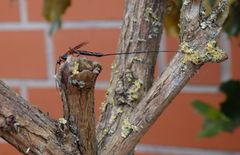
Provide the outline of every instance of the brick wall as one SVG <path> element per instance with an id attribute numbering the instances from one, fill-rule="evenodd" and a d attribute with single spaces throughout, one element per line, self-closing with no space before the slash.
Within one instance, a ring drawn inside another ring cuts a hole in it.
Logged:
<path id="1" fill-rule="evenodd" d="M 88 41 L 90 44 L 84 48 L 88 50 L 114 52 L 117 45 L 123 13 L 123 0 L 107 0 L 103 1 L 95 0 L 72 0 L 72 7 L 68 10 L 64 16 L 63 29 L 57 32 L 53 37 L 49 37 L 47 33 L 50 26 L 43 19 L 41 11 L 43 3 L 42 0 L 16 0 L 12 2 L 9 0 L 4 0 L 0 2 L 0 47 L 1 51 L 0 72 L 0 78 L 36 106 L 49 113 L 52 117 L 57 118 L 61 117 L 62 111 L 61 103 L 58 92 L 55 87 L 54 77 L 55 62 L 58 56 L 71 47 L 82 41 Z M 191 106 L 192 99 L 200 99 L 207 102 L 211 102 L 215 106 L 224 99 L 224 96 L 218 92 L 218 84 L 231 78 L 240 79 L 240 65 L 239 40 L 235 39 L 228 40 L 224 34 L 220 40 L 222 47 L 229 52 L 230 59 L 221 64 L 208 64 L 203 67 L 176 98 L 141 141 L 137 148 L 137 155 L 228 155 L 234 152 L 240 155 L 240 130 L 238 129 L 234 134 L 222 133 L 217 137 L 209 139 L 198 139 L 196 135 L 200 129 L 202 121 L 199 115 L 195 112 Z M 101 63 L 103 67 L 103 71 L 98 79 L 96 87 L 96 107 L 97 115 L 99 115 L 98 108 L 104 97 L 110 75 L 110 66 L 114 57 L 95 59 Z M 164 35 L 161 45 L 162 50 L 166 49 L 171 50 L 176 50 L 178 46 L 178 40 Z M 156 70 L 158 74 L 166 67 L 172 55 L 165 53 L 160 53 Z M 20 155 L 17 151 L 3 140 L 0 140 L 0 155 Z"/>

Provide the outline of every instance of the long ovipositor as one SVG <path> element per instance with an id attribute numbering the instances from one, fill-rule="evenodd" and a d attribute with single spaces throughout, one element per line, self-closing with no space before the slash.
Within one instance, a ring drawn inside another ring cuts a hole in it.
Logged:
<path id="1" fill-rule="evenodd" d="M 76 46 L 72 48 L 69 48 L 69 50 L 61 56 L 59 58 L 56 63 L 56 67 L 57 69 L 57 65 L 59 65 L 63 62 L 66 61 L 67 57 L 70 55 L 78 55 L 76 56 L 83 55 L 87 56 L 102 57 L 109 56 L 120 55 L 137 54 L 147 53 L 151 53 L 166 52 L 179 52 L 177 51 L 166 50 L 162 51 L 147 51 L 131 52 L 127 52 L 111 53 L 95 52 L 84 50 L 80 50 L 78 49 L 85 45 L 89 43 L 86 42 L 83 42 L 81 43 Z M 55 74 L 56 72 L 56 71 L 55 69 Z"/>

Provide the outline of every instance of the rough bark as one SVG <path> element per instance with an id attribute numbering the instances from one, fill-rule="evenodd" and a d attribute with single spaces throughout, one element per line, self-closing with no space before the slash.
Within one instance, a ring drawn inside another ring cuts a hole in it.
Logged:
<path id="1" fill-rule="evenodd" d="M 94 88 L 96 79 L 101 70 L 101 66 L 97 63 L 84 58 L 76 58 L 69 56 L 67 60 L 61 67 L 60 71 L 57 76 L 57 79 L 59 86 L 64 107 L 64 117 L 69 123 L 69 128 L 74 134 L 78 136 L 79 143 L 81 152 L 85 155 L 94 155 L 97 153 L 96 136 L 95 114 L 94 109 Z"/>
<path id="2" fill-rule="evenodd" d="M 181 90 L 198 69 L 207 62 L 221 62 L 227 58 L 226 54 L 216 46 L 216 40 L 227 14 L 229 1 L 225 0 L 220 0 L 219 3 L 208 16 L 204 12 L 204 6 L 193 2 L 193 0 L 185 0 L 181 12 L 181 19 L 180 23 L 181 29 L 179 51 L 175 56 L 168 67 L 156 81 L 152 84 L 153 78 L 153 71 L 156 60 L 156 54 L 150 53 L 139 55 L 126 55 L 117 57 L 113 66 L 112 78 L 105 101 L 102 107 L 102 116 L 97 130 L 98 150 L 98 154 L 109 155 L 125 155 L 130 152 L 171 101 Z M 30 154 L 82 154 L 93 155 L 97 153 L 96 142 L 93 91 L 96 78 L 102 68 L 96 63 L 86 59 L 74 58 L 70 55 L 65 63 L 62 64 L 57 77 L 61 92 L 62 99 L 64 103 L 64 118 L 57 122 L 50 119 L 43 113 L 37 109 L 31 106 L 23 99 L 13 92 L 0 81 L 0 136 L 10 143 L 23 153 Z M 157 50 L 162 29 L 162 20 L 164 0 L 133 0 L 127 2 L 126 14 L 120 40 L 118 52 L 137 51 L 150 51 Z"/>
<path id="3" fill-rule="evenodd" d="M 99 126 L 98 131 L 103 133 L 98 134 L 99 146 L 99 152 L 104 155 L 107 154 L 122 155 L 128 153 L 146 132 L 159 116 L 167 105 L 169 105 L 171 101 L 181 90 L 199 68 L 206 62 L 221 62 L 227 58 L 226 54 L 216 46 L 216 40 L 221 28 L 223 22 L 218 22 L 219 17 L 221 17 L 221 21 L 224 21 L 226 17 L 228 6 L 228 1 L 220 1 L 218 5 L 213 10 L 209 16 L 204 16 L 204 8 L 190 0 L 185 0 L 181 12 L 181 31 L 180 38 L 181 42 L 180 47 L 180 52 L 173 59 L 167 68 L 154 84 L 146 96 L 138 104 L 127 106 L 119 110 L 114 107 L 121 107 L 123 103 L 118 100 L 118 96 L 119 82 L 126 73 L 127 72 L 120 68 L 125 68 L 127 61 L 121 61 L 124 60 L 128 60 L 128 56 L 122 57 L 118 57 L 116 61 L 119 71 L 121 75 L 113 75 L 112 81 L 108 91 L 108 96 L 105 101 L 102 113 L 102 119 Z M 126 44 L 119 44 L 124 48 L 131 46 L 131 42 Z M 139 65 L 134 69 L 144 71 L 142 66 Z M 127 90 L 132 87 L 126 86 L 119 90 Z M 135 33 L 130 31 L 132 33 L 128 36 L 134 36 Z M 121 35 L 125 35 L 124 27 Z M 121 117 L 121 119 L 116 119 L 116 116 Z M 129 101 L 126 101 L 125 105 L 129 103 Z M 140 92 L 143 97 L 145 95 Z M 113 122 L 112 118 L 114 118 L 114 124 Z"/>
<path id="4" fill-rule="evenodd" d="M 129 55 L 123 55 L 116 58 L 112 68 L 113 69 L 111 82 L 107 92 L 107 95 L 101 107 L 101 118 L 97 130 L 98 135 L 97 135 L 99 150 L 98 148 L 99 153 L 105 148 L 107 143 L 118 130 L 121 129 L 121 125 L 125 120 L 125 114 L 131 113 L 132 111 L 147 92 L 153 83 L 154 67 L 156 63 L 157 53 L 149 53 Z M 165 0 L 133 0 L 127 1 L 126 5 L 125 16 L 123 21 L 121 37 L 120 38 L 118 52 L 126 52 L 151 51 L 158 51 L 163 25 L 162 23 L 165 4 Z M 123 136 L 127 136 L 127 133 L 123 133 Z"/>
<path id="5" fill-rule="evenodd" d="M 47 155 L 50 154 L 61 155 L 80 154 L 80 153 L 74 142 L 74 135 L 66 129 L 62 130 L 61 126 L 63 125 L 58 122 L 50 119 L 46 114 L 42 112 L 38 109 L 32 106 L 20 96 L 11 90 L 0 80 L 0 136 L 17 149 L 24 154 L 34 155 L 43 154 Z"/>

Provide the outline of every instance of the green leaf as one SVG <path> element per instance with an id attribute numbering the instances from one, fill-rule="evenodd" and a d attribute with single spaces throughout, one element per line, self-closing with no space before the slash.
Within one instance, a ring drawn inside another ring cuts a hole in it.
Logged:
<path id="1" fill-rule="evenodd" d="M 223 131 L 223 125 L 222 127 L 221 123 L 218 123 L 214 121 L 209 120 L 205 120 L 203 128 L 203 130 L 199 132 L 198 136 L 201 137 L 211 137 L 217 135 L 222 129 Z"/>
<path id="2" fill-rule="evenodd" d="M 70 6 L 71 2 L 70 0 L 44 0 L 43 14 L 46 20 L 52 23 L 49 34 L 50 33 L 51 34 L 61 27 L 61 16 L 65 13 L 66 9 Z"/>
<path id="3" fill-rule="evenodd" d="M 59 29 L 61 28 L 61 20 L 59 19 L 57 19 L 51 23 L 51 26 L 49 31 L 49 35 L 51 35 Z"/>
<path id="4" fill-rule="evenodd" d="M 220 120 L 218 119 L 228 121 L 229 119 L 222 113 L 217 109 L 213 107 L 206 103 L 204 103 L 198 100 L 194 100 L 192 104 L 195 109 L 204 117 L 208 119 L 215 120 Z"/>
<path id="5" fill-rule="evenodd" d="M 234 122 L 233 122 L 223 113 L 222 112 L 206 103 L 200 102 L 202 101 L 195 100 L 192 104 L 195 109 L 204 117 L 204 122 L 202 131 L 199 134 L 200 137 L 209 137 L 213 136 L 217 134 L 221 131 L 232 131 L 234 127 Z"/>

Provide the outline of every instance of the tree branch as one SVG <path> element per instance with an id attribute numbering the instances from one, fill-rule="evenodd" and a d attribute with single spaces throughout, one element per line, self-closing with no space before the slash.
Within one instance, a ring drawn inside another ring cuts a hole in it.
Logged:
<path id="1" fill-rule="evenodd" d="M 106 137 L 98 139 L 100 143 L 100 154 L 110 154 L 119 155 L 128 154 L 130 151 L 145 133 L 163 111 L 167 105 L 169 105 L 171 101 L 181 90 L 200 67 L 207 62 L 220 62 L 227 59 L 227 55 L 220 49 L 216 45 L 216 40 L 222 26 L 223 22 L 219 23 L 217 18 L 220 13 L 224 13 L 228 6 L 225 0 L 221 1 L 214 10 L 220 9 L 222 11 L 213 11 L 207 18 L 201 19 L 199 16 L 199 4 L 192 3 L 192 0 L 185 0 L 183 4 L 181 19 L 181 33 L 180 38 L 181 42 L 180 47 L 181 52 L 177 53 L 166 70 L 164 72 L 154 84 L 148 93 L 136 107 L 126 113 L 122 114 L 121 121 L 117 122 L 119 126 L 115 127 L 114 134 L 111 134 L 111 128 L 108 130 L 106 123 L 102 126 L 101 130 L 107 129 Z M 104 109 L 106 117 L 110 117 L 113 112 L 113 106 L 108 103 Z M 113 75 L 113 80 L 112 85 L 118 82 Z M 111 93 L 111 97 L 117 90 L 110 89 Z M 206 22 L 206 27 L 198 23 L 200 22 Z M 102 139 L 104 139 L 104 146 L 102 143 Z M 122 60 L 119 57 L 117 62 Z M 125 34 L 124 29 L 123 30 L 122 34 Z M 121 67 L 125 66 L 123 63 L 122 66 L 118 65 Z M 210 23 L 206 21 L 212 21 Z"/>
<path id="2" fill-rule="evenodd" d="M 38 109 L 32 106 L 20 96 L 12 91 L 0 80 L 0 136 L 12 145 L 21 152 L 25 154 L 56 154 L 60 155 L 73 154 L 80 154 L 80 153 L 74 142 L 74 138 L 72 134 L 66 129 L 62 130 L 60 123 L 49 119 L 47 115 L 43 113 Z"/>
<path id="3" fill-rule="evenodd" d="M 101 118 L 97 130 L 97 137 L 100 155 L 106 143 L 116 131 L 120 128 L 124 120 L 126 114 L 130 113 L 150 88 L 153 82 L 154 67 L 156 63 L 157 53 L 145 53 L 147 54 L 123 55 L 117 57 L 112 67 L 113 68 L 112 77 L 105 100 L 101 108 Z M 126 10 L 119 45 L 118 52 L 128 52 L 151 51 L 158 51 L 159 49 L 160 38 L 162 33 L 162 27 L 163 13 L 165 4 L 164 0 L 132 0 L 126 2 Z"/>

